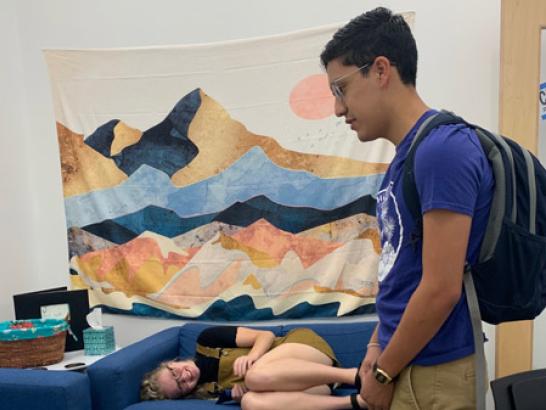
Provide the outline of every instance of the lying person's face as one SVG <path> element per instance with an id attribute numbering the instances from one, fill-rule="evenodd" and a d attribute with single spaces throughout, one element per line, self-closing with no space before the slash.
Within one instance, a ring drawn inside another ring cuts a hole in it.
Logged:
<path id="1" fill-rule="evenodd" d="M 157 381 L 166 397 L 170 399 L 178 398 L 187 394 L 194 390 L 199 379 L 200 371 L 194 362 L 190 360 L 186 360 L 184 361 L 172 361 L 167 363 L 166 366 L 157 373 Z"/>

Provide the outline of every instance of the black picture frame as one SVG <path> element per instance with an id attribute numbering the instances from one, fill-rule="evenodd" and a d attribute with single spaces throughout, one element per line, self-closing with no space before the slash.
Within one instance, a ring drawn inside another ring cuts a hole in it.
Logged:
<path id="1" fill-rule="evenodd" d="M 70 330 L 76 336 L 77 340 L 67 331 L 65 351 L 69 351 L 80 350 L 84 348 L 83 339 L 83 330 L 89 327 L 86 320 L 86 317 L 90 310 L 87 289 L 75 290 L 68 290 L 66 286 L 44 290 L 14 295 L 13 300 L 16 320 L 31 319 L 37 319 L 42 318 L 42 308 L 45 308 L 57 305 L 68 305 L 69 315 L 68 321 L 70 326 Z"/>

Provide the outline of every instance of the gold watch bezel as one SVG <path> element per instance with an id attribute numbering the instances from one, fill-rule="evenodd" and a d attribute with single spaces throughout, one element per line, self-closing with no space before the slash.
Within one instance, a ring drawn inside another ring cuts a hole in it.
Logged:
<path id="1" fill-rule="evenodd" d="M 388 384 L 392 383 L 393 379 L 387 372 L 379 367 L 376 362 L 373 367 L 373 371 L 374 377 L 378 383 L 383 384 Z"/>

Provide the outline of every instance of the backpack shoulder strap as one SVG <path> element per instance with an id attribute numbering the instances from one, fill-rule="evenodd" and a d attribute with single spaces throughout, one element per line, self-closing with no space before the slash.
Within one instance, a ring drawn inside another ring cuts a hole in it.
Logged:
<path id="1" fill-rule="evenodd" d="M 516 186 L 516 175 L 514 171 L 514 160 L 511 149 L 508 145 L 504 138 L 480 127 L 475 127 L 476 134 L 481 144 L 485 154 L 491 166 L 495 181 L 495 186 L 486 230 L 479 254 L 478 262 L 482 262 L 490 259 L 493 255 L 501 229 L 503 219 L 507 218 L 515 224 L 517 215 Z"/>
<path id="2" fill-rule="evenodd" d="M 442 125 L 461 124 L 466 124 L 472 126 L 463 119 L 445 110 L 431 116 L 425 120 L 418 130 L 410 147 L 404 164 L 403 175 L 402 179 L 404 199 L 407 206 L 414 219 L 419 222 L 418 227 L 422 218 L 421 211 L 421 204 L 416 185 L 414 168 L 415 155 L 417 148 L 427 135 L 434 129 Z"/>
<path id="3" fill-rule="evenodd" d="M 428 118 L 421 126 L 418 130 L 410 148 L 404 164 L 403 175 L 403 193 L 406 204 L 416 222 L 416 230 L 411 234 L 415 245 L 418 239 L 422 238 L 423 228 L 421 208 L 421 204 L 417 190 L 415 178 L 414 166 L 416 150 L 425 137 L 434 129 L 442 125 L 461 124 L 465 124 L 472 128 L 477 128 L 466 122 L 460 117 L 445 111 L 441 112 Z M 473 337 L 475 348 L 476 378 L 475 382 L 476 386 L 476 410 L 485 410 L 485 359 L 483 343 L 483 334 L 478 303 L 469 265 L 465 266 L 464 283 L 471 320 Z"/>

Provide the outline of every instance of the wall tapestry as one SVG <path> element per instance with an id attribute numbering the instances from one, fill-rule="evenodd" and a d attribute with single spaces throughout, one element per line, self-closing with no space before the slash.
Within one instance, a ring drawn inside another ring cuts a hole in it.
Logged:
<path id="1" fill-rule="evenodd" d="M 394 150 L 382 141 L 362 144 L 341 118 L 334 116 L 334 102 L 318 57 L 337 25 L 264 38 L 197 45 L 119 49 L 45 50 L 52 86 L 63 183 L 72 289 L 89 289 L 91 305 L 101 305 L 111 311 L 141 315 L 222 321 L 341 316 L 372 312 L 377 287 L 376 270 L 380 248 L 375 216 L 375 194 Z"/>

